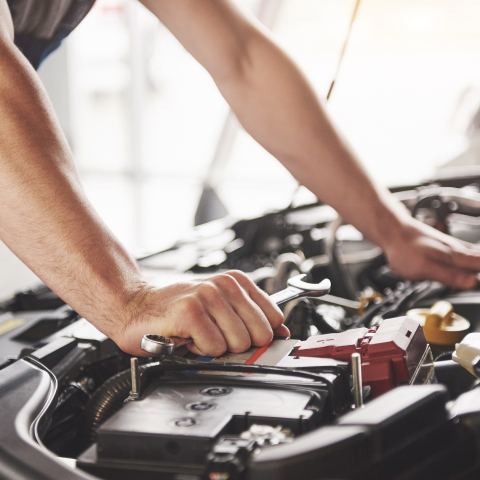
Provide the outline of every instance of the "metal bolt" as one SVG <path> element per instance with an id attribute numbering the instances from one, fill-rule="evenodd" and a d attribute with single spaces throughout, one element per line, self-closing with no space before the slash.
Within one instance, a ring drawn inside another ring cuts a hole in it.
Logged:
<path id="1" fill-rule="evenodd" d="M 133 400 L 139 398 L 140 394 L 140 376 L 139 371 L 138 360 L 137 356 L 130 359 L 131 367 L 131 387 L 130 398 Z"/>
<path id="2" fill-rule="evenodd" d="M 227 387 L 208 387 L 210 388 L 205 388 L 200 391 L 201 394 L 215 397 L 224 396 L 229 394 L 233 391 L 231 388 Z"/>
<path id="3" fill-rule="evenodd" d="M 206 411 L 214 409 L 216 405 L 211 403 L 203 402 L 199 402 L 195 403 L 188 404 L 184 407 L 188 410 L 199 411 Z"/>
<path id="4" fill-rule="evenodd" d="M 176 421 L 175 420 L 175 425 L 179 427 L 189 427 L 193 426 L 197 424 L 197 422 L 194 418 L 188 417 L 183 417 L 185 418 L 181 418 Z"/>
<path id="5" fill-rule="evenodd" d="M 451 211 L 457 211 L 459 208 L 459 206 L 457 202 L 455 201 L 450 201 L 449 203 L 449 207 Z"/>
<path id="6" fill-rule="evenodd" d="M 359 353 L 353 353 L 351 357 L 352 361 L 352 365 L 353 385 L 354 394 L 355 408 L 362 408 L 363 406 L 362 376 L 361 365 L 361 357 Z"/>

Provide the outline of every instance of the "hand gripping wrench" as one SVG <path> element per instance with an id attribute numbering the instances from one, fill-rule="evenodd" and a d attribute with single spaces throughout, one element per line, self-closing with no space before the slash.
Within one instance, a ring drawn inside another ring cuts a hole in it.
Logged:
<path id="1" fill-rule="evenodd" d="M 301 274 L 291 278 L 287 282 L 288 286 L 287 288 L 270 296 L 271 300 L 278 305 L 281 305 L 292 300 L 303 297 L 316 298 L 321 297 L 329 293 L 331 286 L 330 280 L 325 279 L 318 284 L 312 284 L 304 282 L 305 274 Z M 167 337 L 156 335 L 148 334 L 143 336 L 140 347 L 153 356 L 171 355 L 176 348 L 192 343 L 192 338 L 171 337 Z"/>

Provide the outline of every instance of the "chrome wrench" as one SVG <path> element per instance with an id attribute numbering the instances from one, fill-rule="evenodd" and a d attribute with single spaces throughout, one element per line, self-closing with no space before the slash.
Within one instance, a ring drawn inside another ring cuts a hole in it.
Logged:
<path id="1" fill-rule="evenodd" d="M 329 279 L 325 279 L 318 284 L 311 284 L 303 281 L 307 274 L 300 274 L 287 280 L 288 287 L 285 289 L 270 296 L 271 300 L 278 305 L 281 305 L 292 300 L 299 298 L 317 298 L 328 294 L 332 285 Z M 145 351 L 149 353 L 153 356 L 171 355 L 177 348 L 190 344 L 193 340 L 190 338 L 170 337 L 148 334 L 143 336 L 140 346 Z"/>
<path id="2" fill-rule="evenodd" d="M 329 279 L 325 279 L 318 284 L 313 284 L 302 281 L 306 276 L 306 274 L 300 274 L 287 280 L 288 287 L 281 291 L 270 296 L 271 300 L 278 305 L 281 305 L 289 301 L 302 297 L 315 298 L 321 297 L 328 294 L 331 287 L 331 283 Z"/>

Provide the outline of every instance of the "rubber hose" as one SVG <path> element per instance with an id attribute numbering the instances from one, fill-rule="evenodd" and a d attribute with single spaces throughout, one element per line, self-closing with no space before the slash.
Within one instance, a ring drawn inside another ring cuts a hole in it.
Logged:
<path id="1" fill-rule="evenodd" d="M 83 428 L 84 438 L 91 444 L 96 441 L 96 429 L 121 408 L 131 389 L 131 370 L 127 369 L 117 374 L 110 378 L 100 387 L 95 392 L 85 406 Z M 140 374 L 154 365 L 159 365 L 156 361 L 154 364 L 146 364 L 139 367 Z"/>

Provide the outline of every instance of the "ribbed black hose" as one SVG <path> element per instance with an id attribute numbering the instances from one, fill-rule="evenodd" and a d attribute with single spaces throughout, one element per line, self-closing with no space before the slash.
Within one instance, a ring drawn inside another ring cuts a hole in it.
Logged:
<path id="1" fill-rule="evenodd" d="M 85 438 L 90 444 L 95 442 L 96 438 L 96 431 L 100 425 L 121 408 L 131 389 L 131 370 L 127 369 L 115 375 L 109 379 L 99 388 L 95 392 L 86 405 L 84 412 L 84 420 L 82 430 Z M 146 364 L 139 367 L 140 374 L 152 366 L 158 366 L 157 362 L 150 364 Z"/>

